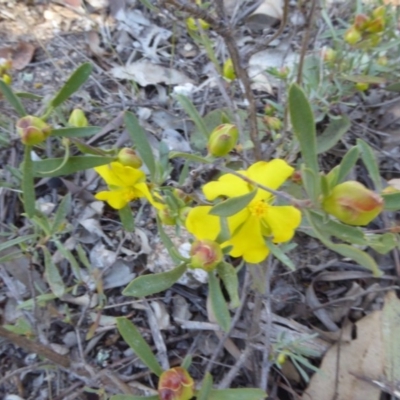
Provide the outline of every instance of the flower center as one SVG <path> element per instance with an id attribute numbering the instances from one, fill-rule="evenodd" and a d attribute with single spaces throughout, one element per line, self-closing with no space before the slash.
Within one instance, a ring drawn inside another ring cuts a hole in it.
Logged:
<path id="1" fill-rule="evenodd" d="M 253 202 L 252 201 L 248 207 L 251 214 L 252 215 L 256 217 L 260 218 L 264 217 L 267 213 L 268 211 L 269 205 L 262 200 L 258 200 L 258 201 Z"/>

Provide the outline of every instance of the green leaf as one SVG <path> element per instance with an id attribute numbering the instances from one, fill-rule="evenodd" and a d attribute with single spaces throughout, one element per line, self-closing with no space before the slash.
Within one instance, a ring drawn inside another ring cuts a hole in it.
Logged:
<path id="1" fill-rule="evenodd" d="M 24 98 L 32 100 L 36 100 L 39 101 L 43 99 L 43 97 L 38 95 L 32 94 L 34 93 L 24 92 L 15 92 L 15 95 L 19 98 Z"/>
<path id="2" fill-rule="evenodd" d="M 170 159 L 175 158 L 183 158 L 192 161 L 201 163 L 210 164 L 214 161 L 213 160 L 208 158 L 202 157 L 195 154 L 179 152 L 171 152 L 170 151 L 169 156 Z"/>
<path id="3" fill-rule="evenodd" d="M 385 234 L 367 235 L 366 237 L 368 245 L 376 251 L 381 254 L 386 254 L 397 246 L 398 242 L 396 234 L 390 233 L 383 233 Z"/>
<path id="4" fill-rule="evenodd" d="M 114 395 L 110 397 L 110 400 L 159 400 L 159 396 L 158 395 L 150 396 L 144 396 L 126 395 Z"/>
<path id="5" fill-rule="evenodd" d="M 21 186 L 23 194 L 23 198 L 24 210 L 28 217 L 31 218 L 35 215 L 35 196 L 34 181 L 33 162 L 31 158 L 31 153 L 32 147 L 27 145 L 26 144 L 24 151 L 24 159 L 22 165 L 22 181 Z"/>
<path id="6" fill-rule="evenodd" d="M 208 400 L 261 400 L 266 398 L 267 394 L 263 390 L 254 388 L 240 388 L 238 389 L 231 389 L 211 390 Z"/>
<path id="7" fill-rule="evenodd" d="M 382 189 L 382 185 L 380 173 L 378 164 L 376 158 L 372 149 L 365 141 L 361 139 L 357 139 L 357 145 L 361 152 L 361 157 L 366 168 L 375 186 L 375 188 L 379 193 Z"/>
<path id="8" fill-rule="evenodd" d="M 230 304 L 231 308 L 237 308 L 240 304 L 240 300 L 238 292 L 239 283 L 238 282 L 237 272 L 235 268 L 231 264 L 223 262 L 218 265 L 217 270 L 219 276 L 222 280 L 224 284 L 225 288 L 228 293 L 230 300 Z"/>
<path id="9" fill-rule="evenodd" d="M 31 240 L 36 239 L 37 235 L 35 234 L 31 234 L 29 235 L 23 236 L 12 239 L 2 243 L 0 243 L 0 252 L 10 247 L 12 247 L 18 244 Z"/>
<path id="10" fill-rule="evenodd" d="M 317 157 L 317 150 L 316 133 L 314 117 L 310 104 L 304 92 L 298 85 L 294 83 L 290 86 L 289 93 L 289 106 L 290 116 L 294 132 L 300 144 L 301 152 L 304 162 L 308 168 L 312 170 L 317 176 L 319 173 L 319 169 Z"/>
<path id="11" fill-rule="evenodd" d="M 229 217 L 239 212 L 245 208 L 253 199 L 257 192 L 257 188 L 249 193 L 241 196 L 230 198 L 212 207 L 208 214 L 223 217 Z"/>
<path id="12" fill-rule="evenodd" d="M 129 134 L 133 144 L 135 146 L 148 169 L 153 180 L 156 173 L 156 166 L 154 156 L 150 145 L 145 132 L 141 126 L 136 116 L 128 110 L 125 114 L 124 119 L 128 133 Z"/>
<path id="13" fill-rule="evenodd" d="M 309 198 L 312 200 L 314 204 L 318 204 L 320 192 L 320 177 L 314 173 L 311 169 L 302 164 L 301 167 L 301 175 L 304 187 Z"/>
<path id="14" fill-rule="evenodd" d="M 231 324 L 231 317 L 218 280 L 214 273 L 210 271 L 209 276 L 209 295 L 211 303 L 211 307 L 215 317 L 219 325 L 225 332 L 229 331 Z"/>
<path id="15" fill-rule="evenodd" d="M 169 271 L 156 274 L 143 275 L 135 279 L 131 282 L 128 285 L 122 292 L 124 296 L 143 297 L 158 293 L 168 289 L 179 280 L 179 278 L 183 275 L 187 268 L 186 264 L 184 263 L 179 266 Z"/>
<path id="16" fill-rule="evenodd" d="M 65 292 L 65 286 L 57 267 L 53 262 L 52 257 L 47 247 L 43 246 L 42 249 L 44 254 L 45 268 L 45 272 L 44 274 L 47 281 L 53 294 L 58 298 L 62 297 Z"/>
<path id="17" fill-rule="evenodd" d="M 208 372 L 207 372 L 202 382 L 200 390 L 197 392 L 196 396 L 196 400 L 208 400 L 209 398 L 210 393 L 212 389 L 213 381 L 212 375 Z"/>
<path id="18" fill-rule="evenodd" d="M 398 193 L 381 194 L 384 200 L 384 209 L 387 211 L 396 211 L 400 210 L 400 192 L 396 192 Z"/>
<path id="19" fill-rule="evenodd" d="M 72 174 L 76 172 L 89 169 L 110 163 L 115 160 L 113 157 L 97 156 L 71 156 L 62 168 L 58 169 L 62 163 L 64 163 L 64 158 L 54 158 L 37 161 L 33 161 L 33 170 L 34 176 L 45 176 L 46 171 L 53 170 L 57 170 L 49 176 L 62 176 Z"/>
<path id="20" fill-rule="evenodd" d="M 79 282 L 83 282 L 81 271 L 79 265 L 77 261 L 70 250 L 67 249 L 59 240 L 55 240 L 56 247 L 65 259 L 67 259 L 71 267 L 71 269 L 75 277 Z"/>
<path id="21" fill-rule="evenodd" d="M 57 233 L 60 229 L 60 228 L 64 223 L 67 216 L 70 211 L 71 207 L 71 195 L 72 194 L 68 193 L 64 197 L 59 206 L 54 217 L 54 219 L 51 228 L 51 233 L 53 234 Z"/>
<path id="22" fill-rule="evenodd" d="M 143 338 L 136 326 L 127 319 L 123 317 L 119 317 L 117 320 L 117 328 L 124 340 L 140 359 L 152 372 L 158 376 L 160 376 L 163 372 L 162 368 L 158 362 L 156 357 L 147 343 Z"/>
<path id="23" fill-rule="evenodd" d="M 329 124 L 325 130 L 321 135 L 317 137 L 317 154 L 323 153 L 327 151 L 336 145 L 346 132 L 347 132 L 351 125 L 350 119 L 346 116 L 339 117 L 341 118 L 331 120 Z"/>
<path id="24" fill-rule="evenodd" d="M 158 232 L 162 241 L 173 261 L 176 264 L 187 261 L 184 257 L 182 257 L 178 251 L 170 238 L 165 232 L 163 226 L 158 217 L 157 218 L 157 222 Z"/>
<path id="25" fill-rule="evenodd" d="M 0 91 L 13 108 L 16 110 L 20 117 L 23 117 L 27 115 L 27 113 L 18 97 L 15 95 L 10 86 L 5 83 L 1 78 L 0 81 Z"/>
<path id="26" fill-rule="evenodd" d="M 295 272 L 296 268 L 291 259 L 284 253 L 280 247 L 276 245 L 269 239 L 267 241 L 267 245 L 271 252 L 274 256 L 291 270 Z"/>
<path id="27" fill-rule="evenodd" d="M 343 78 L 349 81 L 356 83 L 361 83 L 378 84 L 382 84 L 386 82 L 386 79 L 382 77 L 366 75 L 344 75 Z"/>
<path id="28" fill-rule="evenodd" d="M 134 220 L 132 211 L 129 205 L 127 204 L 126 206 L 119 210 L 119 216 L 121 221 L 124 228 L 127 232 L 133 232 L 135 228 Z"/>
<path id="29" fill-rule="evenodd" d="M 101 129 L 100 127 L 92 126 L 88 126 L 86 127 L 69 127 L 52 130 L 51 135 L 51 136 L 58 137 L 63 137 L 70 138 L 77 137 L 79 138 L 92 136 L 98 133 Z"/>
<path id="30" fill-rule="evenodd" d="M 84 84 L 89 77 L 92 71 L 93 67 L 91 63 L 84 63 L 76 69 L 68 79 L 67 81 L 52 100 L 50 102 L 50 107 L 56 108 L 69 98 L 73 94 Z"/>
<path id="31" fill-rule="evenodd" d="M 360 152 L 358 147 L 354 146 L 346 153 L 342 160 L 340 164 L 339 171 L 337 178 L 337 182 L 332 186 L 335 186 L 340 183 L 344 181 L 344 180 L 351 171 L 355 165 L 359 157 Z"/>
<path id="32" fill-rule="evenodd" d="M 334 243 L 327 239 L 325 235 L 318 229 L 318 225 L 316 224 L 312 214 L 306 210 L 304 210 L 305 215 L 306 215 L 309 222 L 313 229 L 313 231 L 318 238 L 325 246 L 334 251 L 357 262 L 360 265 L 370 270 L 376 278 L 383 275 L 382 271 L 380 271 L 378 266 L 373 258 L 366 253 L 359 249 L 349 245 L 345 244 L 338 244 Z"/>
<path id="33" fill-rule="evenodd" d="M 192 364 L 193 358 L 190 354 L 187 354 L 183 360 L 180 366 L 186 370 L 188 370 Z"/>
<path id="34" fill-rule="evenodd" d="M 187 97 L 183 95 L 177 95 L 175 96 L 185 111 L 193 121 L 195 124 L 197 128 L 204 137 L 207 142 L 210 134 L 202 118 L 193 104 L 188 97 Z"/>
<path id="35" fill-rule="evenodd" d="M 400 83 L 396 83 L 389 85 L 387 87 L 383 88 L 388 91 L 395 92 L 400 92 Z"/>

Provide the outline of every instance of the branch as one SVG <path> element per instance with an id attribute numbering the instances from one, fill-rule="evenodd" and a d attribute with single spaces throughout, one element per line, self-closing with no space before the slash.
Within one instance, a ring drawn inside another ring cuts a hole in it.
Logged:
<path id="1" fill-rule="evenodd" d="M 216 0 L 216 7 L 218 14 L 219 20 L 211 16 L 210 14 L 193 4 L 186 3 L 181 3 L 177 0 L 160 0 L 164 5 L 169 4 L 174 6 L 179 11 L 184 11 L 193 17 L 202 19 L 208 23 L 215 31 L 218 34 L 223 38 L 233 65 L 236 75 L 243 85 L 245 96 L 249 104 L 248 108 L 250 131 L 250 137 L 254 147 L 254 154 L 257 161 L 262 159 L 261 150 L 261 144 L 258 133 L 257 118 L 257 111 L 255 98 L 251 86 L 251 82 L 248 73 L 243 67 L 238 47 L 232 33 L 232 27 L 228 21 L 226 21 L 225 11 L 222 0 Z"/>

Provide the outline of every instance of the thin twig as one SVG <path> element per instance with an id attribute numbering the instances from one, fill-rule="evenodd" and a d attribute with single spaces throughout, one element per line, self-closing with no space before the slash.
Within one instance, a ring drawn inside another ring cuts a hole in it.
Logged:
<path id="1" fill-rule="evenodd" d="M 257 114 L 257 110 L 255 97 L 251 87 L 251 82 L 248 74 L 246 70 L 243 66 L 238 47 L 233 36 L 233 30 L 231 24 L 225 17 L 225 12 L 222 0 L 216 0 L 217 11 L 220 12 L 219 19 L 212 17 L 209 13 L 193 4 L 187 3 L 182 4 L 177 0 L 160 0 L 163 5 L 169 4 L 172 5 L 179 11 L 184 11 L 193 17 L 202 19 L 211 25 L 215 32 L 223 38 L 233 65 L 237 77 L 243 86 L 245 96 L 248 103 L 248 108 L 250 135 L 251 140 L 254 146 L 254 155 L 256 160 L 262 160 L 261 149 L 261 144 L 258 133 Z"/>
<path id="2" fill-rule="evenodd" d="M 273 36 L 268 39 L 264 36 L 255 44 L 251 46 L 253 47 L 247 52 L 246 52 L 243 58 L 248 61 L 251 57 L 251 56 L 267 48 L 269 44 L 279 37 L 283 32 L 286 26 L 288 18 L 289 10 L 289 0 L 285 0 L 284 3 L 283 13 L 280 25 L 278 29 Z"/>
<path id="3" fill-rule="evenodd" d="M 297 79 L 296 81 L 298 85 L 301 85 L 302 81 L 303 73 L 303 69 L 305 56 L 309 45 L 311 31 L 314 19 L 314 16 L 316 8 L 317 2 L 319 0 L 313 0 L 311 6 L 311 7 L 307 21 L 307 26 L 306 24 L 301 50 L 299 62 Z"/>

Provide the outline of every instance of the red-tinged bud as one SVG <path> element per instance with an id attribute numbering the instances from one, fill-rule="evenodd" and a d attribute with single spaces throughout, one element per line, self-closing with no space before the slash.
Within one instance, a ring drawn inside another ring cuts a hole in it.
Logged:
<path id="1" fill-rule="evenodd" d="M 282 123 L 280 119 L 276 117 L 272 117 L 266 116 L 264 118 L 264 122 L 268 128 L 274 131 L 279 131 L 282 127 Z"/>
<path id="2" fill-rule="evenodd" d="M 88 126 L 88 121 L 86 117 L 84 112 L 80 109 L 74 109 L 71 114 L 68 121 L 69 124 L 74 127 L 84 127 Z"/>
<path id="3" fill-rule="evenodd" d="M 184 368 L 180 367 L 175 367 L 163 372 L 160 377 L 158 387 L 158 392 L 160 400 L 190 400 L 194 395 L 194 382 L 192 378 L 189 374 Z"/>
<path id="4" fill-rule="evenodd" d="M 236 79 L 236 75 L 231 57 L 230 59 L 227 59 L 223 66 L 223 77 L 229 80 L 234 80 Z"/>
<path id="5" fill-rule="evenodd" d="M 163 225 L 176 225 L 176 217 L 172 215 L 171 211 L 170 209 L 165 207 L 157 212 L 158 215 Z"/>
<path id="6" fill-rule="evenodd" d="M 372 33 L 379 33 L 383 31 L 385 26 L 385 19 L 382 17 L 377 17 L 368 23 L 365 29 L 367 32 Z"/>
<path id="7" fill-rule="evenodd" d="M 355 17 L 354 24 L 353 24 L 355 28 L 359 31 L 363 31 L 366 27 L 368 23 L 370 20 L 368 16 L 364 14 L 357 14 Z"/>
<path id="8" fill-rule="evenodd" d="M 383 198 L 379 195 L 368 189 L 361 183 L 354 181 L 347 181 L 334 187 L 330 195 L 324 198 L 322 206 L 324 210 L 328 213 L 336 217 L 337 219 L 346 224 L 358 226 L 366 225 L 379 215 L 383 208 L 384 204 Z"/>
<path id="9" fill-rule="evenodd" d="M 361 91 L 365 91 L 369 89 L 369 84 L 365 82 L 357 82 L 355 86 L 357 90 Z"/>
<path id="10" fill-rule="evenodd" d="M 209 272 L 216 268 L 219 263 L 223 260 L 223 253 L 219 244 L 210 240 L 204 239 L 202 240 L 198 240 L 193 243 L 190 251 L 191 259 L 190 267 L 194 269 L 199 268 Z"/>
<path id="11" fill-rule="evenodd" d="M 359 30 L 358 30 L 353 26 L 351 26 L 346 32 L 344 36 L 344 39 L 348 44 L 353 45 L 359 42 L 362 38 L 362 36 Z"/>
<path id="12" fill-rule="evenodd" d="M 17 131 L 21 138 L 22 143 L 26 145 L 34 145 L 38 144 L 42 142 L 50 135 L 51 131 L 51 127 L 38 117 L 32 116 L 25 116 L 18 121 L 16 125 Z"/>
<path id="13" fill-rule="evenodd" d="M 295 183 L 301 184 L 302 182 L 302 178 L 301 171 L 299 170 L 295 170 L 297 171 L 294 171 L 291 177 L 291 180 Z"/>
<path id="14" fill-rule="evenodd" d="M 216 127 L 211 134 L 208 143 L 208 149 L 209 153 L 213 156 L 218 157 L 226 156 L 229 152 L 233 150 L 237 143 L 238 139 L 238 130 L 235 125 L 229 124 L 223 124 Z"/>
<path id="15" fill-rule="evenodd" d="M 142 166 L 142 161 L 133 149 L 129 148 L 122 148 L 119 152 L 117 156 L 118 161 L 123 165 L 138 169 Z"/>

